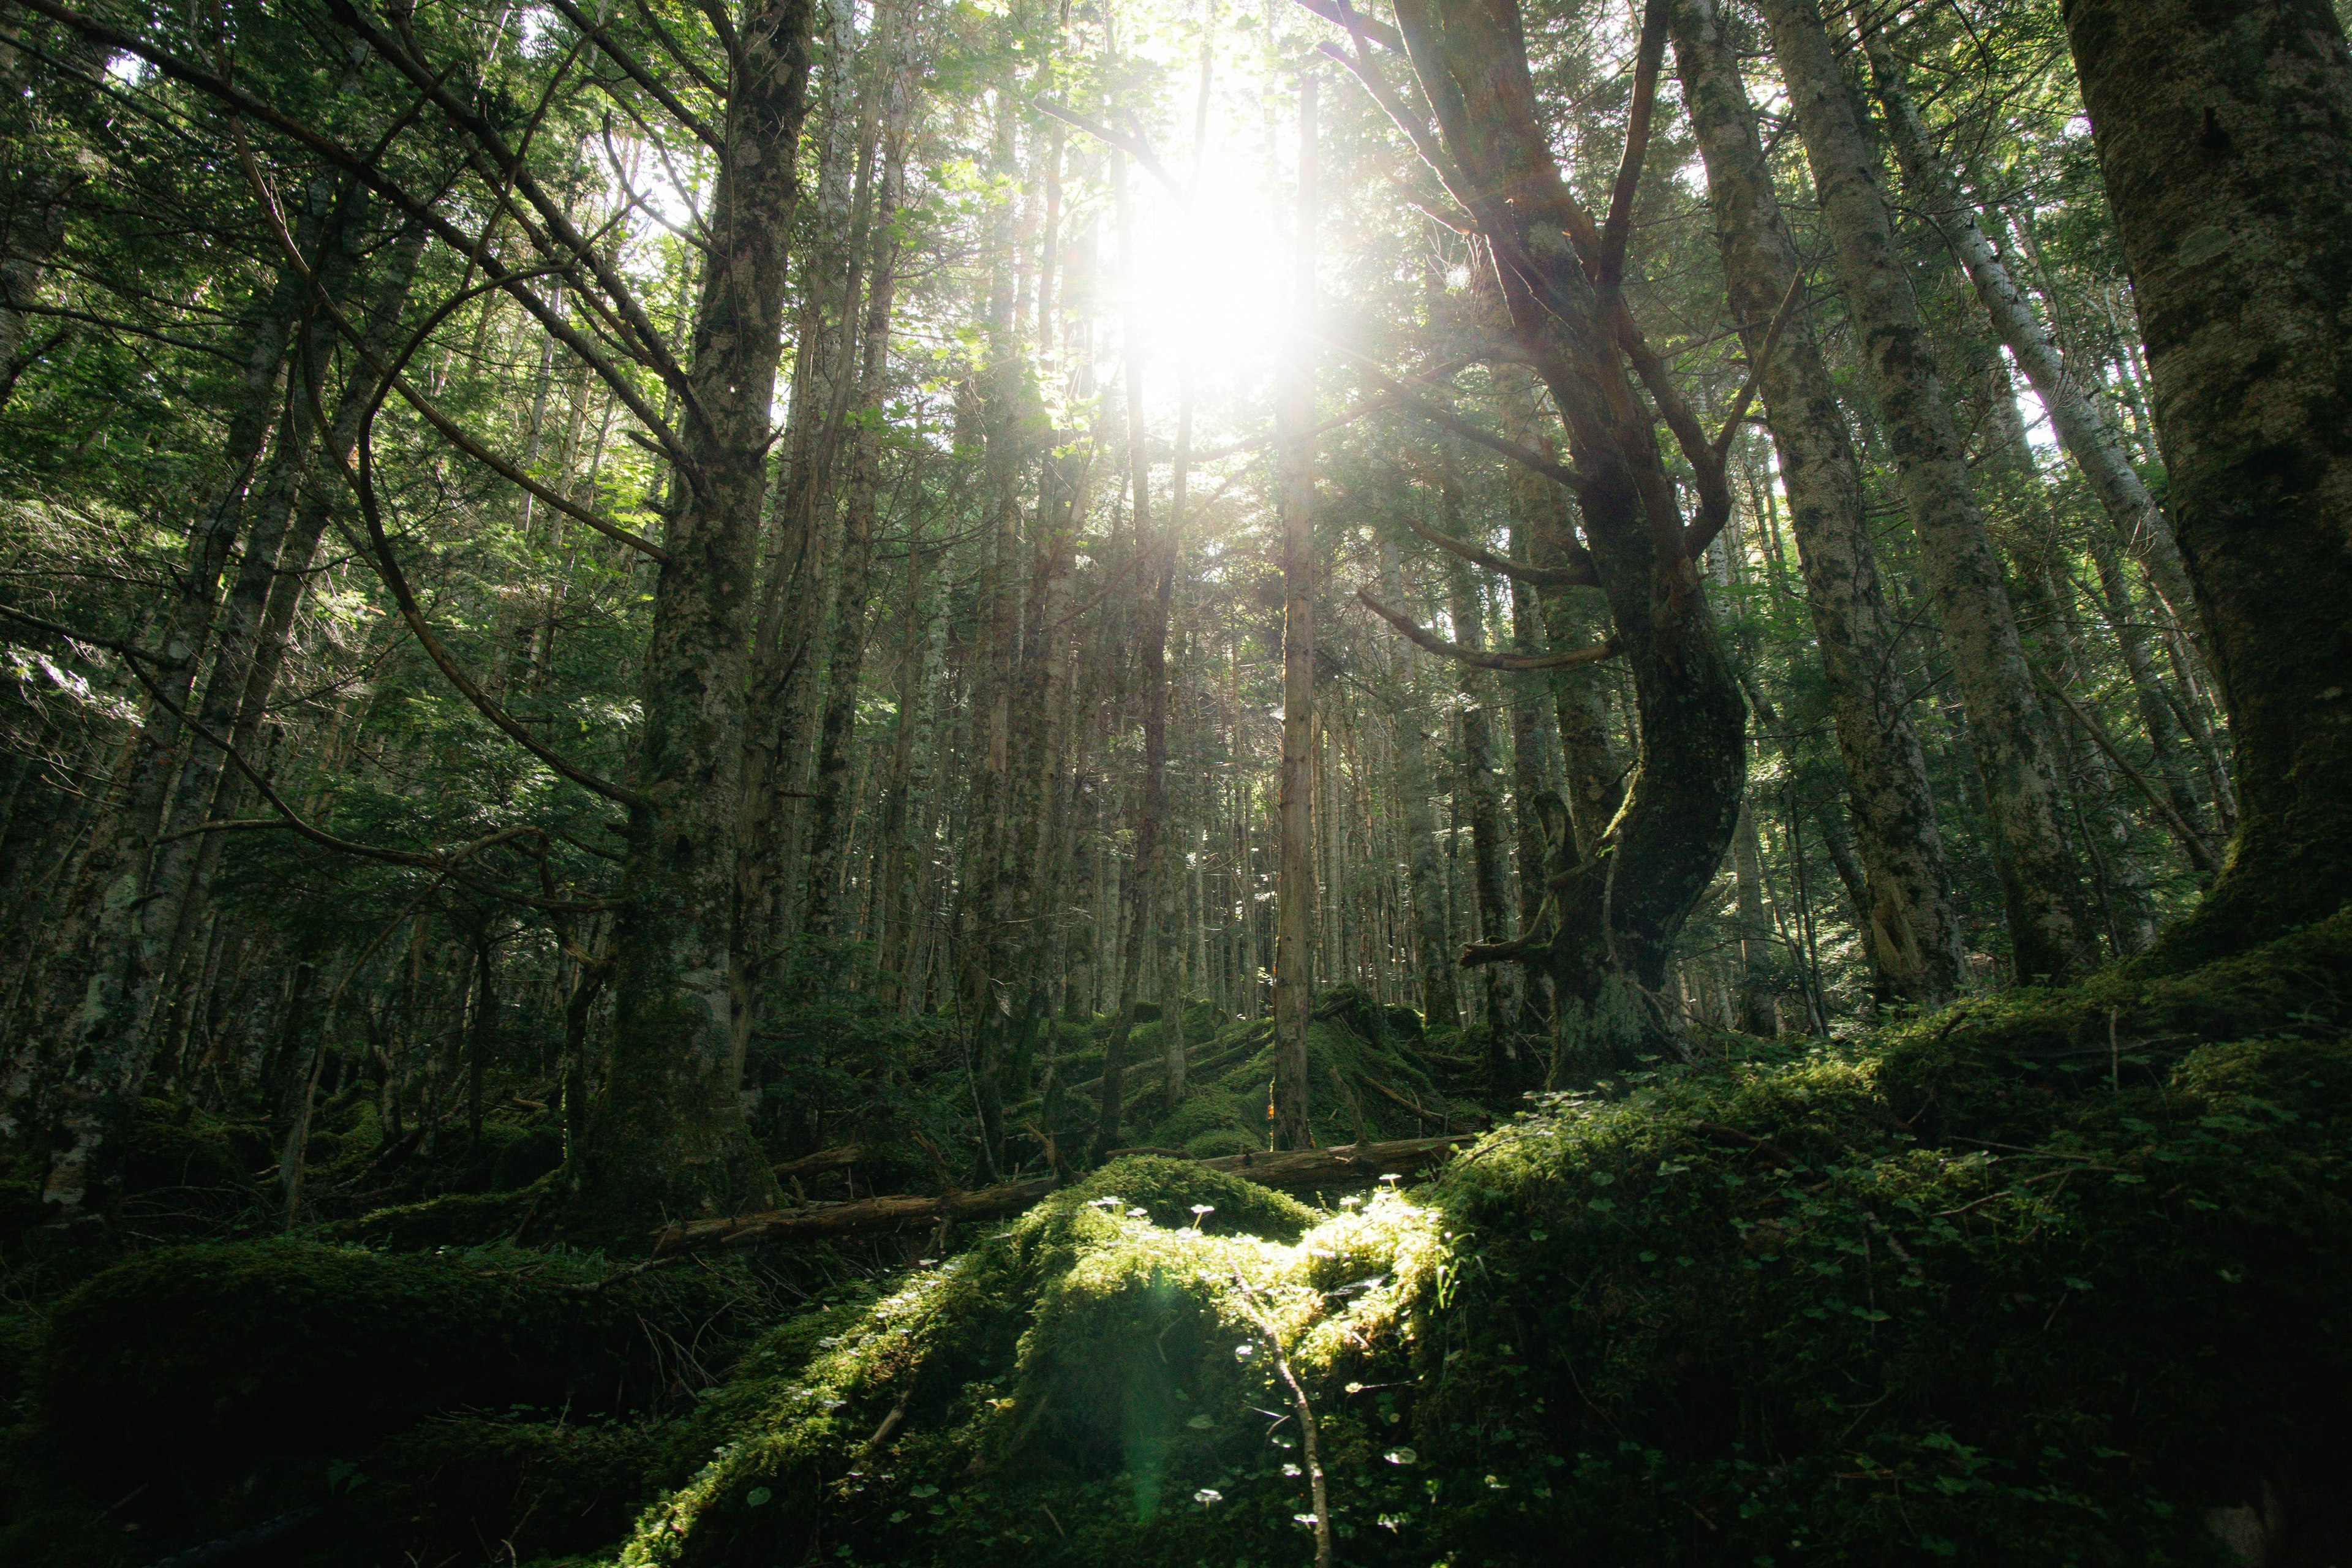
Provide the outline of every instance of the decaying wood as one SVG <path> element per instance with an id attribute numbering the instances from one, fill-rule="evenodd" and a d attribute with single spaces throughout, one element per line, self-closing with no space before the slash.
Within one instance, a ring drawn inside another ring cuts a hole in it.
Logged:
<path id="1" fill-rule="evenodd" d="M 835 1238 L 958 1220 L 992 1219 L 1020 1213 L 1045 1198 L 1061 1184 L 1055 1178 L 1047 1177 L 940 1195 L 897 1194 L 669 1226 L 655 1234 L 657 1255 L 718 1247 Z M 1465 1132 L 1442 1137 L 1216 1157 L 1197 1162 L 1204 1169 L 1223 1171 L 1277 1190 L 1360 1184 L 1391 1174 L 1410 1174 L 1441 1163 L 1454 1148 L 1480 1135 Z"/>

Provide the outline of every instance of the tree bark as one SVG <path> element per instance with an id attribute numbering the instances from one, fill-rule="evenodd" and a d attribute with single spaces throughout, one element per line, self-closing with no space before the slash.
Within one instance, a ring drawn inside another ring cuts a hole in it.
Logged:
<path id="1" fill-rule="evenodd" d="M 1405 847 L 1404 859 L 1412 911 L 1412 940 L 1421 984 L 1424 1028 L 1455 1030 L 1462 1023 L 1445 926 L 1445 901 L 1438 859 L 1431 770 L 1427 751 L 1426 715 L 1412 691 L 1418 654 L 1408 643 L 1399 656 L 1401 666 L 1394 679 L 1399 697 L 1391 710 L 1395 759 L 1395 790 L 1401 801 Z M 1382 595 L 1391 605 L 1407 605 L 1393 545 L 1384 538 L 1379 543 Z M 1540 868 L 1532 873 L 1540 889 Z"/>
<path id="2" fill-rule="evenodd" d="M 1765 13 L 1821 202 L 1832 232 L 1865 366 L 1919 543 L 1990 801 L 2016 973 L 2021 983 L 2052 983 L 2077 973 L 2093 959 L 2077 865 L 2063 827 L 2055 739 L 2037 700 L 1994 549 L 1970 485 L 1966 458 L 1879 182 L 1877 158 L 1866 139 L 1814 0 L 1763 0 Z"/>
<path id="3" fill-rule="evenodd" d="M 1662 1002 L 1667 963 L 1684 922 L 1714 878 L 1733 828 L 1746 764 L 1743 707 L 1692 557 L 1695 547 L 1657 447 L 1656 417 L 1632 384 L 1637 364 L 1660 404 L 1677 401 L 1627 312 L 1619 279 L 1632 207 L 1619 203 L 1605 233 L 1576 204 L 1560 174 L 1531 81 L 1517 0 L 1404 0 L 1398 23 L 1465 201 L 1486 237 L 1517 344 L 1527 352 L 1566 425 L 1591 566 L 1610 607 L 1612 639 L 1628 666 L 1639 722 L 1639 750 L 1625 799 L 1599 853 L 1574 863 L 1567 812 L 1546 804 L 1549 918 L 1501 948 L 1470 950 L 1464 961 L 1538 963 L 1551 978 L 1557 1010 L 1555 1073 L 1579 1076 L 1620 1068 L 1673 1038 L 1675 1024 Z M 1629 146 L 1622 188 L 1629 198 L 1645 148 Z M 1659 41 L 1645 25 L 1644 73 L 1654 73 Z M 1720 460 L 1701 479 L 1719 489 Z"/>
<path id="4" fill-rule="evenodd" d="M 2324 0 L 2247 0 L 2224 7 L 2187 0 L 2068 0 L 2063 13 L 2146 338 L 2157 432 L 2168 466 L 2169 504 L 2235 740 L 2239 826 L 2215 887 L 2159 948 L 2159 962 L 2180 964 L 2233 951 L 2341 908 L 2352 876 L 2352 345 L 2342 315 L 2352 278 L 2352 68 L 2342 26 Z"/>
<path id="5" fill-rule="evenodd" d="M 752 599 L 793 216 L 798 196 L 797 152 L 805 110 L 813 17 L 810 0 L 761 0 L 742 14 L 709 224 L 710 239 L 695 322 L 682 503 L 669 520 L 641 688 L 643 723 L 614 949 L 614 1037 L 604 1089 L 589 1133 L 580 1201 L 589 1225 L 618 1234 L 656 1215 L 720 1215 L 772 1202 L 773 1180 L 748 1130 L 740 1100 L 735 915 Z"/>
<path id="6" fill-rule="evenodd" d="M 2192 616 L 2189 589 L 2171 526 L 2126 456 L 2110 422 L 2061 358 L 2057 344 L 2042 326 L 1944 160 L 1906 88 L 1904 70 L 1887 44 L 1885 27 L 1866 31 L 1866 54 L 1893 146 L 1908 192 L 1960 262 L 2000 342 L 2007 345 L 2051 416 L 2057 437 L 2098 500 L 2116 534 L 2144 570 L 2166 608 L 2200 639 L 2203 627 Z"/>
<path id="7" fill-rule="evenodd" d="M 1274 960 L 1274 1136 L 1278 1149 L 1312 1147 L 1307 1073 L 1307 1036 L 1312 1006 L 1313 914 L 1317 899 L 1312 810 L 1314 785 L 1314 656 L 1315 388 L 1311 351 L 1302 335 L 1286 340 L 1278 363 L 1276 399 L 1277 491 L 1285 606 L 1283 643 L 1283 710 L 1277 811 L 1280 854 Z M 1310 67 L 1300 82 L 1297 185 L 1293 219 L 1291 309 L 1295 321 L 1312 322 L 1316 300 L 1315 263 L 1319 179 L 1317 76 Z"/>
<path id="8" fill-rule="evenodd" d="M 1877 995 L 1930 1007 L 1951 998 L 1959 984 L 1961 956 L 1925 756 L 1905 700 L 1856 460 L 1842 407 L 1806 312 L 1800 309 L 1788 321 L 1762 371 L 1760 387 L 1790 514 L 1869 894 L 1864 940 Z M 1762 352 L 1773 316 L 1801 278 L 1801 263 L 1779 205 L 1734 46 L 1717 0 L 1676 0 L 1673 24 L 1679 76 L 1704 159 L 1731 307 L 1751 357 Z"/>

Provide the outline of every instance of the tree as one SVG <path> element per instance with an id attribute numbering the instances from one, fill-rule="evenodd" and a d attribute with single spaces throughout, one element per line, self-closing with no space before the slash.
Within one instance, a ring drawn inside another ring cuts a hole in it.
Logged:
<path id="1" fill-rule="evenodd" d="M 2352 405 L 2343 394 L 2352 364 L 2343 310 L 2352 252 L 2352 66 L 2342 25 L 2323 0 L 2255 0 L 2224 8 L 2179 0 L 2068 0 L 2063 16 L 2147 344 L 2156 427 L 2167 464 L 2167 500 L 2210 641 L 2235 745 L 2240 825 L 2212 891 L 2162 948 L 2168 963 L 2221 954 L 2342 907 L 2352 869 Z"/>

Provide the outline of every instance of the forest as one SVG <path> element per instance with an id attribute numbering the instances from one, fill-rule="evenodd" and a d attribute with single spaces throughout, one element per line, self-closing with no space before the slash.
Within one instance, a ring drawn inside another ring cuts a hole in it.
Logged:
<path id="1" fill-rule="evenodd" d="M 78 0 L 0 1 L 0 1562 L 77 1568 L 727 1568 L 2015 1564 L 2333 1568 L 2352 1552 L 2352 0 Z"/>

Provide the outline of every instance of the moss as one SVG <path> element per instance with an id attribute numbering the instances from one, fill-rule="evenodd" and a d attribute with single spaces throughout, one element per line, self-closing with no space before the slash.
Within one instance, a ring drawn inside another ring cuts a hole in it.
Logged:
<path id="1" fill-rule="evenodd" d="M 151 1099 L 142 1100 L 124 1140 L 121 1162 L 121 1190 L 127 1194 L 143 1194 L 175 1189 L 249 1191 L 252 1187 L 254 1140 L 242 1127 L 235 1131 L 208 1118 L 193 1116 L 183 1124 L 170 1102 Z"/>
<path id="2" fill-rule="evenodd" d="M 1476 1109 L 1454 1101 L 1436 1089 L 1417 1054 L 1421 1036 L 1416 1018 L 1410 1031 L 1393 1024 L 1391 1014 L 1353 985 L 1328 989 L 1318 1000 L 1308 1035 L 1310 1105 L 1318 1139 L 1326 1143 L 1423 1136 L 1475 1121 Z M 1127 1121 L 1139 1145 L 1181 1149 L 1195 1159 L 1264 1150 L 1272 1073 L 1271 1032 L 1264 1022 L 1228 1025 L 1202 1054 L 1183 1102 L 1166 1111 L 1158 1084 L 1147 1083 L 1131 1099 Z M 1136 1059 L 1148 1059 L 1150 1049 L 1133 1047 Z"/>
<path id="3" fill-rule="evenodd" d="M 354 1243 L 397 1251 L 415 1251 L 441 1247 L 474 1247 L 518 1237 L 535 1215 L 551 1204 L 558 1177 L 551 1172 L 525 1187 L 484 1193 L 456 1193 L 320 1226 L 315 1235 L 328 1242 Z"/>
<path id="4" fill-rule="evenodd" d="M 57 1307 L 39 1378 L 47 1417 L 64 1438 L 88 1446 L 131 1449 L 220 1441 L 265 1447 L 353 1445 L 451 1406 L 523 1403 L 596 1412 L 643 1401 L 660 1386 L 660 1366 L 643 1318 L 722 1314 L 723 1296 L 698 1272 L 652 1273 L 585 1289 L 604 1277 L 602 1261 L 497 1250 L 404 1258 L 299 1241 L 166 1248 L 122 1262 L 83 1285 Z"/>
<path id="5" fill-rule="evenodd" d="M 1294 1233 L 1252 1215 L 1241 1233 L 1199 1230 L 1181 1163 L 1122 1161 L 940 1268 L 914 1272 L 876 1302 L 834 1306 L 705 1408 L 693 1468 L 643 1516 L 618 1557 L 631 1565 L 784 1561 L 1168 1564 L 1304 1559 L 1306 1496 L 1287 1394 L 1270 1374 L 1255 1313 L 1271 1316 L 1316 1407 L 1342 1561 L 1367 1565 L 1559 1562 L 2115 1564 L 2209 1563 L 2202 1514 L 2274 1492 L 2315 1563 L 2352 1541 L 2339 1478 L 2352 1459 L 2352 1045 L 2326 1028 L 2324 952 L 2294 943 L 2137 1001 L 2138 1026 L 2233 1014 L 2238 1038 L 2111 1060 L 2097 1085 L 2045 1070 L 2068 1031 L 2125 1003 L 2105 991 L 1969 1009 L 1874 1042 L 1619 1079 L 1589 1095 L 1550 1097 L 1411 1194 L 1378 1194 Z"/>

